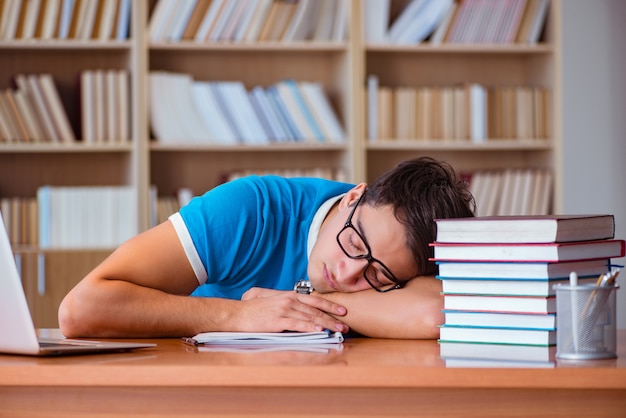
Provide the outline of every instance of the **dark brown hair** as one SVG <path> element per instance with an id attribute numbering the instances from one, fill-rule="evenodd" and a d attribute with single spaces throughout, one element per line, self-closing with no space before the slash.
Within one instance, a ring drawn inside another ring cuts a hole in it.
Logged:
<path id="1" fill-rule="evenodd" d="M 393 205 L 396 218 L 406 227 L 408 245 L 413 255 L 417 265 L 416 275 L 433 275 L 437 270 L 435 263 L 429 260 L 434 252 L 428 244 L 436 240 L 436 226 L 434 219 L 470 217 L 474 216 L 475 208 L 475 201 L 468 189 L 467 183 L 459 178 L 450 164 L 426 156 L 401 162 L 392 169 L 375 179 L 368 187 L 364 197 L 364 202 L 372 206 Z"/>

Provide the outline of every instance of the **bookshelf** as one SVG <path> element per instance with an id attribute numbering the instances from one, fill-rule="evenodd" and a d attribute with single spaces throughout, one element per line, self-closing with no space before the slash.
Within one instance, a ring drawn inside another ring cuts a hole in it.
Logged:
<path id="1" fill-rule="evenodd" d="M 151 227 L 154 190 L 161 196 L 173 196 L 181 186 L 197 195 L 217 185 L 230 174 L 254 170 L 324 169 L 350 182 L 369 181 L 402 159 L 422 155 L 448 160 L 463 173 L 510 168 L 542 168 L 552 170 L 554 190 L 550 209 L 557 213 L 561 207 L 560 75 L 559 0 L 551 0 L 543 38 L 535 45 L 428 44 L 400 45 L 365 42 L 363 37 L 365 1 L 345 0 L 346 37 L 339 40 L 281 42 L 277 41 L 241 41 L 195 42 L 189 39 L 175 41 L 151 38 L 150 19 L 159 2 L 131 2 L 129 39 L 0 39 L 0 85 L 2 89 L 14 88 L 13 79 L 17 73 L 51 73 L 78 141 L 70 144 L 42 143 L 0 143 L 0 197 L 34 197 L 39 187 L 46 184 L 61 186 L 132 186 L 138 210 L 134 214 L 140 231 Z M 192 143 L 183 139 L 176 144 L 158 142 L 151 131 L 149 77 L 152 70 L 187 74 L 200 81 L 241 81 L 247 89 L 259 86 L 267 87 L 288 78 L 320 83 L 344 129 L 346 138 L 342 143 L 275 143 L 268 145 L 222 145 Z M 448 86 L 467 83 L 479 83 L 487 86 L 538 85 L 551 90 L 551 135 L 543 140 L 520 140 L 512 138 L 493 138 L 481 143 L 454 140 L 402 138 L 381 141 L 368 139 L 366 79 L 371 74 L 377 75 L 381 86 L 400 87 Z M 56 307 L 67 290 L 112 249 L 107 248 L 60 250 L 44 250 L 32 245 L 15 245 L 15 251 L 22 256 L 25 287 L 37 307 L 36 326 L 56 326 Z M 129 101 L 130 141 L 87 144 L 82 141 L 79 78 L 80 72 L 88 69 L 125 70 L 129 73 Z M 44 266 L 46 286 L 52 297 L 42 312 L 34 290 L 42 280 L 38 267 Z M 390 0 L 391 17 L 396 16 L 407 1 Z"/>

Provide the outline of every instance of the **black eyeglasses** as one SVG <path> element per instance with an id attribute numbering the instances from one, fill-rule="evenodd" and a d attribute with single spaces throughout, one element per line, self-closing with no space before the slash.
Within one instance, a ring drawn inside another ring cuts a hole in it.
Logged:
<path id="1" fill-rule="evenodd" d="M 405 283 L 400 281 L 396 277 L 383 263 L 372 256 L 370 247 L 365 239 L 352 223 L 352 218 L 356 210 L 364 195 L 363 193 L 359 198 L 351 212 L 344 226 L 337 235 L 337 241 L 340 247 L 347 257 L 354 259 L 364 259 L 368 262 L 363 271 L 364 277 L 371 287 L 380 292 L 386 292 L 404 287 Z"/>

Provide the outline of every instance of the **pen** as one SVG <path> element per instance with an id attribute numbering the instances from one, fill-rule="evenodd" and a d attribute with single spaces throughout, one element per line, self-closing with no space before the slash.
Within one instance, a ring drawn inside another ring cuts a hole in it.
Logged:
<path id="1" fill-rule="evenodd" d="M 574 352 L 578 353 L 578 331 L 579 321 L 577 320 L 578 304 L 577 294 L 575 289 L 578 285 L 578 278 L 577 273 L 573 271 L 574 272 L 570 272 L 569 278 L 570 286 L 570 294 L 571 312 L 572 330 L 573 344 Z"/>

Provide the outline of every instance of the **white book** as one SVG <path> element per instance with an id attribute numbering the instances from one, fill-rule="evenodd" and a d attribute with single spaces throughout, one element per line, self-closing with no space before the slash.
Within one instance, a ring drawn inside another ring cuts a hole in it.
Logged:
<path id="1" fill-rule="evenodd" d="M 130 95 L 128 79 L 129 79 L 129 73 L 125 70 L 120 70 L 116 72 L 117 83 L 116 84 L 118 92 L 117 94 L 118 102 L 117 111 L 118 113 L 117 138 L 119 142 L 124 143 L 128 142 L 130 138 Z"/>
<path id="2" fill-rule="evenodd" d="M 240 0 L 227 0 L 224 4 L 219 13 L 217 17 L 215 23 L 209 32 L 207 40 L 211 42 L 215 42 L 219 40 L 227 24 L 231 18 Z"/>
<path id="3" fill-rule="evenodd" d="M 52 138 L 49 133 L 48 129 L 52 128 L 51 121 L 46 119 L 50 116 L 46 113 L 42 114 L 42 111 L 46 112 L 45 105 L 42 97 L 40 102 L 39 102 L 31 84 L 30 77 L 22 74 L 15 75 L 15 82 L 19 90 L 24 91 L 27 100 L 40 127 L 42 135 L 42 141 L 48 141 Z M 50 125 L 46 124 L 50 121 Z M 41 106 L 44 106 L 42 110 Z"/>
<path id="4" fill-rule="evenodd" d="M 279 119 L 275 109 L 267 98 L 266 91 L 260 86 L 255 86 L 249 93 L 252 102 L 258 113 L 260 113 L 265 120 L 271 134 L 270 133 L 269 138 L 278 142 L 283 142 L 289 139 L 284 127 Z"/>
<path id="5" fill-rule="evenodd" d="M 152 42 L 157 42 L 163 40 L 165 31 L 167 30 L 167 24 L 174 11 L 176 0 L 158 0 L 151 16 L 150 15 L 149 30 L 149 37 Z"/>
<path id="6" fill-rule="evenodd" d="M 54 37 L 55 33 L 54 33 L 60 9 L 61 4 L 61 0 L 46 0 L 45 7 L 42 11 L 44 13 L 41 31 L 41 39 L 50 39 Z"/>
<path id="7" fill-rule="evenodd" d="M 376 141 L 378 138 L 378 100 L 379 80 L 376 75 L 370 74 L 367 79 L 367 121 L 368 131 L 367 133 L 369 141 Z"/>
<path id="8" fill-rule="evenodd" d="M 245 35 L 249 28 L 257 10 L 261 0 L 248 0 L 248 4 L 244 11 L 240 21 L 233 35 L 232 40 L 236 42 L 240 42 L 244 39 Z"/>
<path id="9" fill-rule="evenodd" d="M 276 90 L 277 91 L 292 119 L 295 123 L 304 140 L 308 140 L 323 139 L 320 132 L 319 139 L 307 119 L 302 108 L 297 99 L 291 86 L 286 81 L 282 81 L 275 84 Z"/>
<path id="10" fill-rule="evenodd" d="M 238 81 L 221 81 L 218 85 L 224 94 L 222 97 L 226 99 L 225 103 L 231 116 L 236 124 L 244 143 L 251 145 L 265 144 L 269 143 L 269 139 L 263 129 L 249 100 L 244 84 Z"/>
<path id="11" fill-rule="evenodd" d="M 444 38 L 450 29 L 458 7 L 458 3 L 454 2 L 449 8 L 445 16 L 441 21 L 430 38 L 430 43 L 433 45 L 439 45 L 443 43 Z"/>
<path id="12" fill-rule="evenodd" d="M 387 34 L 387 38 L 391 43 L 396 43 L 399 38 L 401 33 L 407 29 L 417 17 L 423 8 L 425 8 L 430 0 L 410 0 L 410 1 L 391 24 Z"/>
<path id="13" fill-rule="evenodd" d="M 101 11 L 100 16 L 96 16 L 99 19 L 98 32 L 93 36 L 100 40 L 110 40 L 113 32 L 115 15 L 118 4 L 118 0 L 99 0 L 103 3 L 101 7 Z"/>
<path id="14" fill-rule="evenodd" d="M 67 39 L 69 35 L 69 31 L 76 1 L 74 0 L 62 0 L 62 3 L 60 13 L 58 33 L 58 39 Z"/>
<path id="15" fill-rule="evenodd" d="M 242 23 L 242 20 L 246 14 L 247 11 L 250 7 L 249 0 L 236 0 L 237 3 L 223 29 L 221 34 L 219 36 L 219 41 L 231 41 L 234 39 L 235 33 L 238 28 Z"/>
<path id="16" fill-rule="evenodd" d="M 316 113 L 318 113 L 323 121 L 325 128 L 331 135 L 329 138 L 332 142 L 339 143 L 344 141 L 345 135 L 343 128 L 328 99 L 320 82 L 301 82 L 300 84 L 301 90 L 306 99 L 311 103 Z"/>
<path id="17" fill-rule="evenodd" d="M 171 98 L 167 96 L 167 92 L 166 86 L 169 81 L 169 77 L 168 73 L 159 71 L 154 71 L 149 73 L 149 90 L 148 94 L 149 112 L 149 116 L 151 131 L 159 143 L 176 143 L 180 138 L 180 134 L 174 121 L 171 116 L 172 109 L 171 108 L 172 103 Z"/>
<path id="18" fill-rule="evenodd" d="M 226 0 L 212 0 L 212 1 L 204 16 L 200 25 L 195 35 L 195 42 L 205 42 L 210 32 L 223 5 Z"/>
<path id="19" fill-rule="evenodd" d="M 119 141 L 117 134 L 117 130 L 119 126 L 118 114 L 117 110 L 119 107 L 119 102 L 117 80 L 118 82 L 116 71 L 112 70 L 107 70 L 105 73 L 105 99 L 104 101 L 106 109 L 105 114 L 105 141 L 109 143 L 114 143 Z"/>
<path id="20" fill-rule="evenodd" d="M 104 0 L 95 0 L 91 1 L 87 1 L 86 3 L 84 14 L 84 20 L 79 20 L 79 24 L 77 32 L 79 39 L 86 40 L 91 39 L 93 35 L 95 23 L 98 7 L 98 3 Z"/>
<path id="21" fill-rule="evenodd" d="M 115 34 L 115 40 L 126 40 L 129 36 L 130 23 L 131 5 L 131 0 L 119 0 L 119 8 L 116 25 Z"/>
<path id="22" fill-rule="evenodd" d="M 317 344 L 341 344 L 344 340 L 344 336 L 339 332 L 322 331 L 318 332 L 271 332 L 261 333 L 239 332 L 209 332 L 197 334 L 193 337 L 183 339 L 188 343 L 194 345 L 273 345 L 294 344 L 298 345 Z"/>
<path id="23" fill-rule="evenodd" d="M 194 81 L 191 87 L 192 100 L 199 113 L 206 130 L 211 133 L 211 137 L 215 143 L 227 145 L 235 145 L 238 141 L 237 136 L 228 123 L 224 114 L 215 96 L 209 82 L 203 81 Z"/>
<path id="24" fill-rule="evenodd" d="M 489 178 L 490 187 L 487 188 L 488 192 L 487 196 L 485 199 L 485 203 L 481 212 L 481 216 L 488 216 L 497 215 L 500 208 L 500 197 L 502 193 L 504 173 L 500 171 L 496 171 L 488 174 Z"/>
<path id="25" fill-rule="evenodd" d="M 277 139 L 281 141 L 293 141 L 299 139 L 292 131 L 287 120 L 285 118 L 277 101 L 279 98 L 271 91 L 274 87 L 270 87 L 265 89 L 262 96 L 259 93 L 259 97 L 262 101 L 264 100 L 269 109 L 268 113 L 272 114 L 279 125 L 277 129 L 281 130 L 281 135 Z"/>
<path id="26" fill-rule="evenodd" d="M 243 36 L 243 40 L 247 42 L 254 42 L 258 40 L 260 33 L 267 18 L 273 3 L 273 0 L 258 0 L 258 4 L 257 4 L 248 28 L 246 30 Z"/>
<path id="27" fill-rule="evenodd" d="M 85 70 L 80 73 L 80 75 L 81 127 L 81 131 L 82 141 L 87 144 L 91 144 L 96 142 L 95 129 L 95 104 L 96 100 L 95 91 L 95 73 L 91 70 Z"/>
<path id="28" fill-rule="evenodd" d="M 161 30 L 156 36 L 155 42 L 160 42 L 167 41 L 171 32 L 183 9 L 181 6 L 187 0 L 170 0 L 171 4 L 169 13 L 165 17 Z"/>
<path id="29" fill-rule="evenodd" d="M 317 0 L 321 2 L 319 18 L 313 34 L 313 41 L 322 42 L 330 41 L 332 36 L 333 24 L 334 17 L 336 12 L 335 7 L 335 2 L 339 0 Z"/>
<path id="30" fill-rule="evenodd" d="M 27 93 L 21 89 L 17 89 L 14 93 L 14 99 L 22 117 L 24 118 L 25 126 L 31 139 L 35 142 L 41 142 L 44 138 L 43 132 L 35 113 L 35 109 L 27 96 Z"/>
<path id="31" fill-rule="evenodd" d="M 27 76 L 27 80 L 30 91 L 33 97 L 40 117 L 43 122 L 44 130 L 46 134 L 46 139 L 56 143 L 61 142 L 60 136 L 53 120 L 53 115 L 50 109 L 49 109 L 45 98 L 37 75 L 32 74 Z M 19 76 L 15 79 L 19 83 L 20 81 Z"/>
<path id="32" fill-rule="evenodd" d="M 549 0 L 539 0 L 539 4 L 536 15 L 530 30 L 528 36 L 525 41 L 530 44 L 536 44 L 538 41 L 544 26 L 549 6 Z"/>
<path id="33" fill-rule="evenodd" d="M 194 9 L 198 0 L 180 0 L 175 9 L 172 21 L 165 35 L 165 39 L 171 41 L 180 41 Z"/>
<path id="34" fill-rule="evenodd" d="M 61 101 L 57 88 L 51 75 L 49 74 L 43 74 L 39 76 L 39 82 L 43 91 L 47 106 L 50 110 L 56 127 L 60 135 L 60 139 L 65 143 L 70 143 L 75 142 L 76 139 L 64 107 Z"/>
<path id="35" fill-rule="evenodd" d="M 106 133 L 106 128 L 105 124 L 106 118 L 106 107 L 105 96 L 106 92 L 105 85 L 105 70 L 99 69 L 94 71 L 93 75 L 94 101 L 94 137 L 96 143 L 101 143 L 105 141 Z"/>
<path id="36" fill-rule="evenodd" d="M 336 0 L 335 5 L 335 14 L 334 14 L 330 40 L 334 42 L 342 42 L 346 40 L 346 36 L 348 17 L 348 8 L 350 4 L 349 2 L 340 0 Z"/>
<path id="37" fill-rule="evenodd" d="M 8 110 L 5 106 L 4 99 L 0 93 L 0 132 L 3 139 L 8 142 L 12 142 L 17 141 L 17 134 L 14 128 L 12 118 Z"/>
<path id="38" fill-rule="evenodd" d="M 364 38 L 366 43 L 375 44 L 380 44 L 386 42 L 389 21 L 390 5 L 390 0 L 363 0 L 363 24 Z"/>
<path id="39" fill-rule="evenodd" d="M 2 29 L 2 39 L 7 40 L 12 40 L 16 38 L 18 24 L 20 16 L 20 12 L 22 5 L 22 0 L 5 0 L 6 4 L 5 3 L 4 11 L 0 10 L 0 12 L 3 12 L 2 21 L 2 26 L 0 26 L 0 29 Z"/>
<path id="40" fill-rule="evenodd" d="M 474 83 L 469 86 L 470 104 L 470 137 L 472 141 L 479 142 L 484 142 L 487 138 L 487 90 L 482 86 Z"/>
<path id="41" fill-rule="evenodd" d="M 35 34 L 37 21 L 40 11 L 42 0 L 27 0 L 23 6 L 26 7 L 23 25 L 22 30 L 22 39 L 33 39 Z M 68 2 L 72 2 L 75 0 L 65 0 Z"/>
<path id="42" fill-rule="evenodd" d="M 282 42 L 287 42 L 300 41 L 304 39 L 305 32 L 302 28 L 306 27 L 307 24 L 311 22 L 312 19 L 308 15 L 309 11 L 316 0 L 298 0 L 298 2 L 294 14 L 285 31 L 282 38 Z"/>
<path id="43" fill-rule="evenodd" d="M 211 143 L 213 139 L 209 131 L 205 129 L 204 123 L 193 101 L 192 86 L 194 81 L 190 74 L 178 73 L 170 73 L 168 76 L 170 81 L 168 84 L 169 90 L 168 94 L 173 102 L 174 111 L 169 117 L 174 118 L 182 137 L 184 141 L 195 143 Z"/>
<path id="44" fill-rule="evenodd" d="M 287 108 L 278 91 L 277 87 L 274 85 L 267 88 L 267 96 L 269 100 L 286 129 L 291 140 L 298 141 L 303 139 L 303 136 Z"/>
<path id="45" fill-rule="evenodd" d="M 409 44 L 421 42 L 434 32 L 436 28 L 445 17 L 448 11 L 453 4 L 453 0 L 431 0 L 426 4 L 415 14 L 410 22 L 398 33 L 396 37 L 391 39 L 394 42 L 400 44 Z"/>

